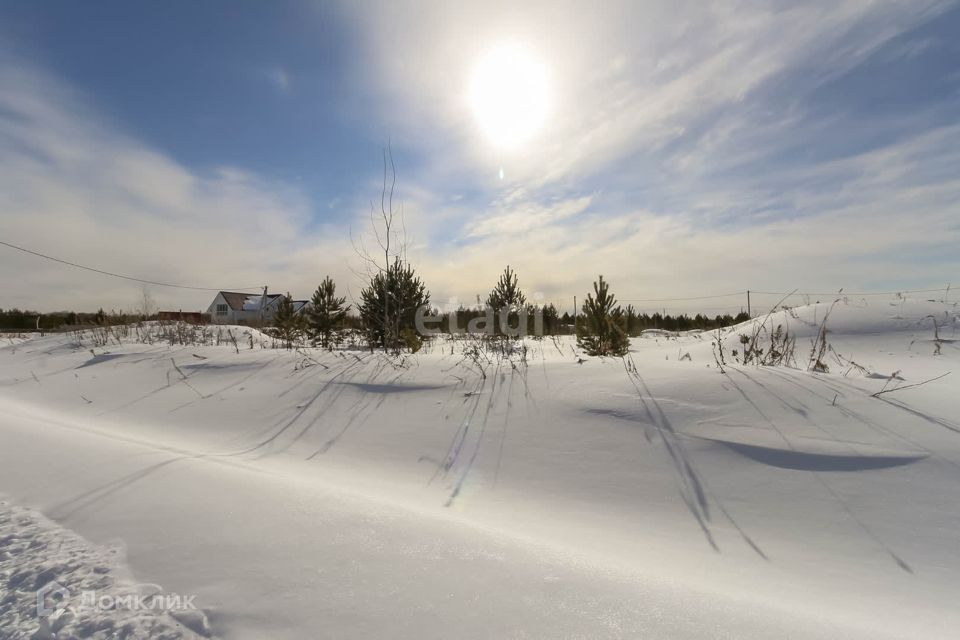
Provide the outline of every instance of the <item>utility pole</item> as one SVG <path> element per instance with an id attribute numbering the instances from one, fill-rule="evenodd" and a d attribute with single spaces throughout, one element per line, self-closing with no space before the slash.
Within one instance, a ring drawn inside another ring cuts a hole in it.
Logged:
<path id="1" fill-rule="evenodd" d="M 750 290 L 747 290 L 747 303 L 748 317 L 749 315 L 752 319 L 751 308 Z"/>

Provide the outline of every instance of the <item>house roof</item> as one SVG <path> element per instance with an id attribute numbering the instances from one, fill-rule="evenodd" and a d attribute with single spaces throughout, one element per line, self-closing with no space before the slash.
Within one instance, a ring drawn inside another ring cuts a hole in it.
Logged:
<path id="1" fill-rule="evenodd" d="M 260 307 L 262 295 L 255 294 L 221 291 L 219 293 L 224 299 L 230 308 L 234 310 L 240 311 L 244 310 L 249 311 L 258 310 Z M 282 294 L 267 294 L 266 307 L 277 298 L 281 297 Z"/>

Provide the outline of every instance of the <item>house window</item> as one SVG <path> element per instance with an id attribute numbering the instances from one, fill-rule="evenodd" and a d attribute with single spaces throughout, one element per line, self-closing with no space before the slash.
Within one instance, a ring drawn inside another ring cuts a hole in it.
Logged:
<path id="1" fill-rule="evenodd" d="M 216 311 L 217 315 L 223 316 L 227 315 L 227 304 L 218 304 L 217 307 Z"/>

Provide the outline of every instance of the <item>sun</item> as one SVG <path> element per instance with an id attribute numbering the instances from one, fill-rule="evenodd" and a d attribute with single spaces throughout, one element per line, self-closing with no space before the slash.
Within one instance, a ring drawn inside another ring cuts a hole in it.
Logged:
<path id="1" fill-rule="evenodd" d="M 520 45 L 500 45 L 487 53 L 476 65 L 472 73 L 469 91 L 470 106 L 482 131 L 492 144 L 502 149 L 514 149 L 533 138 L 542 127 L 549 111 L 549 95 L 546 67 L 528 50 Z"/>

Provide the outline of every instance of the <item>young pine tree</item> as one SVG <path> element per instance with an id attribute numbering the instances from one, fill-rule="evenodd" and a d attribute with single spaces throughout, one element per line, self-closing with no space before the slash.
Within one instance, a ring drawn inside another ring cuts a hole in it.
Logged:
<path id="1" fill-rule="evenodd" d="M 629 340 L 625 330 L 625 320 L 621 308 L 617 305 L 615 297 L 609 292 L 609 286 L 601 274 L 598 281 L 593 284 L 596 297 L 589 294 L 582 307 L 582 316 L 577 325 L 577 343 L 591 356 L 623 356 L 628 352 Z"/>
<path id="2" fill-rule="evenodd" d="M 625 311 L 626 325 L 626 331 L 629 337 L 639 334 L 638 322 L 639 318 L 632 304 L 628 304 Z"/>
<path id="3" fill-rule="evenodd" d="M 488 296 L 486 304 L 498 314 L 503 310 L 507 310 L 507 321 L 511 327 L 519 327 L 519 311 L 523 309 L 526 302 L 526 298 L 518 286 L 518 278 L 508 265 L 495 286 Z M 499 314 L 494 328 L 500 330 L 506 328 L 500 326 Z"/>
<path id="4" fill-rule="evenodd" d="M 290 349 L 301 333 L 302 327 L 302 318 L 295 313 L 292 298 L 289 293 L 281 297 L 273 320 L 274 327 L 276 331 L 276 337 L 284 343 L 285 348 Z"/>
<path id="5" fill-rule="evenodd" d="M 487 297 L 487 305 L 497 311 L 504 308 L 517 309 L 522 308 L 527 300 L 518 285 L 518 278 L 508 265 L 494 288 Z"/>
<path id="6" fill-rule="evenodd" d="M 416 329 L 415 324 L 416 309 L 429 303 L 430 295 L 412 267 L 397 258 L 388 270 L 376 273 L 366 288 L 362 290 L 358 311 L 371 348 L 378 345 L 384 348 L 399 351 L 402 344 L 412 348 L 415 346 Z"/>
<path id="7" fill-rule="evenodd" d="M 323 348 L 329 348 L 334 335 L 341 327 L 351 305 L 345 305 L 346 297 L 335 297 L 335 284 L 328 275 L 318 287 L 311 298 L 311 306 L 308 319 L 308 334 L 315 345 L 319 341 Z"/>

